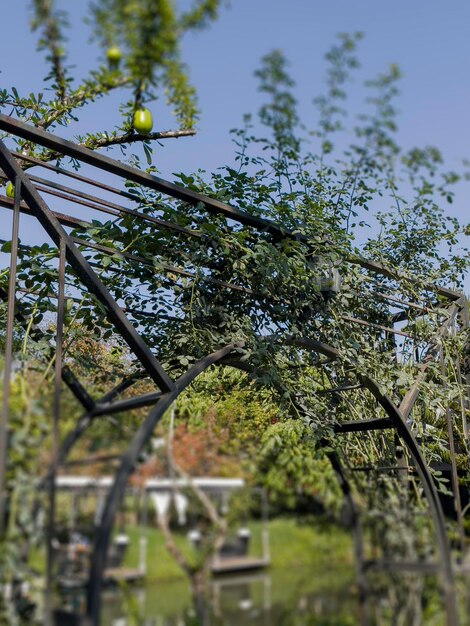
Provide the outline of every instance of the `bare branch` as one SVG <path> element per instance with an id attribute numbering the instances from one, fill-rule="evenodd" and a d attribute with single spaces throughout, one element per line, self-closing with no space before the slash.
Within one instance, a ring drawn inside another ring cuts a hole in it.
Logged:
<path id="1" fill-rule="evenodd" d="M 106 135 L 101 137 L 89 139 L 78 143 L 78 145 L 94 150 L 114 145 L 139 142 L 151 140 L 157 140 L 169 138 L 176 138 L 188 136 L 193 136 L 197 133 L 195 129 L 154 132 L 148 135 L 144 135 L 136 133 L 129 133 L 121 135 Z M 40 154 L 35 157 L 42 161 L 47 162 L 56 159 L 61 156 L 59 153 L 45 148 Z M 20 150 L 26 155 L 33 147 L 31 143 L 25 143 Z M 24 163 L 22 167 L 26 170 L 32 165 Z"/>
<path id="2" fill-rule="evenodd" d="M 196 135 L 196 129 L 184 129 L 182 130 L 174 130 L 154 132 L 149 134 L 142 134 L 133 132 L 133 131 L 119 135 L 115 133 L 110 134 L 106 133 L 98 137 L 92 137 L 78 144 L 91 149 L 97 149 L 114 145 L 119 145 L 147 141 L 152 141 L 171 138 L 178 138 Z"/>

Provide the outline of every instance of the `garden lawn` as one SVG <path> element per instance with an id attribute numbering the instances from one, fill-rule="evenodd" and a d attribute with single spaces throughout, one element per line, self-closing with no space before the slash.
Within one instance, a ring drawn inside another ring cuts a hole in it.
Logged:
<path id="1" fill-rule="evenodd" d="M 343 564 L 346 571 L 352 568 L 352 548 L 350 534 L 336 526 L 315 520 L 307 523 L 290 518 L 277 518 L 268 523 L 271 564 L 271 568 L 280 568 L 287 569 L 303 567 L 313 567 L 319 570 L 337 569 Z M 183 573 L 166 550 L 161 532 L 154 528 L 149 528 L 146 532 L 148 541 L 147 550 L 147 580 L 172 580 L 185 577 Z M 138 555 L 140 530 L 135 527 L 129 527 L 125 529 L 131 541 L 124 565 L 134 568 L 138 563 Z M 252 533 L 250 554 L 261 557 L 261 523 L 255 521 L 248 525 Z M 191 550 L 186 534 L 175 532 L 175 542 L 186 554 L 190 554 Z"/>

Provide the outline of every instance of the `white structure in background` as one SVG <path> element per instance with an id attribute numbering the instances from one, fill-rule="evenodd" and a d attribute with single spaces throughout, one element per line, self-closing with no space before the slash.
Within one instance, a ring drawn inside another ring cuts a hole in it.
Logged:
<path id="1" fill-rule="evenodd" d="M 139 541 L 139 563 L 135 575 L 144 576 L 146 567 L 147 540 L 146 536 L 147 518 L 147 503 L 149 496 L 155 508 L 157 520 L 161 520 L 173 502 L 178 518 L 178 524 L 182 526 L 186 525 L 189 502 L 188 496 L 182 492 L 196 488 L 219 501 L 222 514 L 227 514 L 230 494 L 245 487 L 245 480 L 238 478 L 198 477 L 194 478 L 151 478 L 138 487 L 129 487 L 129 491 L 138 496 L 140 501 L 138 515 L 141 534 Z M 252 489 L 260 494 L 263 527 L 262 528 L 262 557 L 249 556 L 248 549 L 251 534 L 249 528 L 239 528 L 235 537 L 225 543 L 222 547 L 219 554 L 214 557 L 212 572 L 217 573 L 263 568 L 270 562 L 267 522 L 267 502 L 266 493 L 261 489 Z M 77 518 L 76 503 L 80 494 L 93 495 L 97 501 L 94 522 L 97 526 L 100 521 L 106 496 L 113 483 L 113 477 L 99 477 L 62 475 L 56 478 L 56 487 L 59 491 L 72 493 L 72 505 L 70 511 L 70 517 L 73 522 Z M 187 538 L 197 546 L 199 534 L 199 529 L 191 529 Z M 124 541 L 124 537 L 119 537 L 120 542 Z"/>
<path id="2" fill-rule="evenodd" d="M 243 479 L 211 478 L 201 478 L 187 479 L 183 478 L 169 479 L 151 479 L 145 482 L 145 489 L 150 495 L 155 507 L 158 522 L 167 513 L 172 501 L 175 507 L 178 517 L 178 524 L 184 526 L 187 521 L 187 512 L 189 504 L 188 497 L 181 493 L 181 489 L 185 489 L 194 487 L 206 492 L 219 495 L 226 501 L 229 492 L 243 488 L 245 484 Z"/>

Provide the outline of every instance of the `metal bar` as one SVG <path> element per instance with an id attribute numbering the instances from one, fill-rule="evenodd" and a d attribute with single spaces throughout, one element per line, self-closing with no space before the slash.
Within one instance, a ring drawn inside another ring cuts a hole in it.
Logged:
<path id="1" fill-rule="evenodd" d="M 194 238 L 201 238 L 203 234 L 196 231 L 162 219 L 140 213 L 137 211 L 92 195 L 49 180 L 34 176 L 29 176 L 30 180 L 44 186 L 35 185 L 38 190 L 75 203 L 80 204 L 101 212 L 116 216 L 130 215 L 146 222 L 187 235 Z M 135 202 L 137 198 L 133 198 Z"/>
<path id="2" fill-rule="evenodd" d="M 67 365 L 64 365 L 62 369 L 62 376 L 65 383 L 73 394 L 82 405 L 85 408 L 89 410 L 93 408 L 94 404 L 94 401 L 80 382 Z M 15 317 L 22 327 L 26 329 L 28 325 L 28 321 L 22 313 L 20 303 L 15 302 Z M 38 326 L 32 325 L 30 333 L 30 337 L 35 341 L 41 340 L 44 336 L 44 334 Z M 0 286 L 0 299 L 5 300 L 9 297 Z"/>
<path id="3" fill-rule="evenodd" d="M 59 448 L 57 464 L 59 466 L 64 464 L 67 457 L 74 445 L 92 422 L 91 409 L 81 416 L 77 423 L 67 434 L 63 440 Z M 135 374 L 124 379 L 101 398 L 98 402 L 102 404 L 109 402 L 132 385 L 144 375 L 141 374 Z M 50 467 L 41 482 L 41 485 L 46 484 L 51 471 Z"/>
<path id="4" fill-rule="evenodd" d="M 320 395 L 323 394 L 330 394 L 346 391 L 354 390 L 358 389 L 362 387 L 360 384 L 355 384 L 351 385 L 347 385 L 330 388 L 326 388 L 318 391 L 316 393 Z"/>
<path id="5" fill-rule="evenodd" d="M 19 222 L 21 195 L 21 181 L 14 177 L 15 186 L 14 209 L 12 227 L 12 242 L 10 256 L 9 281 L 7 303 L 7 313 L 3 378 L 3 399 L 0 420 L 0 537 L 3 536 L 5 526 L 6 502 L 6 489 L 5 489 L 7 445 L 9 412 L 10 380 L 11 376 L 13 355 L 13 337 L 15 313 L 15 295 L 18 253 L 19 237 Z"/>
<path id="6" fill-rule="evenodd" d="M 467 394 L 462 394 L 460 401 L 461 407 L 462 427 L 465 441 L 468 441 L 469 437 L 469 430 L 467 416 L 467 412 L 470 412 L 470 404 L 469 399 Z M 463 380 L 459 358 L 459 354 L 455 361 L 455 366 L 457 381 L 460 386 L 465 387 Z"/>
<path id="7" fill-rule="evenodd" d="M 244 225 L 251 226 L 281 239 L 288 237 L 308 242 L 306 238 L 298 236 L 282 226 L 248 214 L 232 206 L 209 197 L 203 194 L 189 190 L 165 180 L 138 170 L 111 158 L 78 145 L 45 131 L 26 124 L 4 114 L 0 114 L 0 129 L 68 156 L 111 173 L 186 202 L 192 205 L 202 204 L 209 212 L 222 215 L 227 218 Z M 353 264 L 357 264 L 377 274 L 386 276 L 398 280 L 402 279 L 432 291 L 452 300 L 457 299 L 463 294 L 404 275 L 377 262 L 362 258 L 356 255 L 350 255 L 345 261 Z"/>
<path id="8" fill-rule="evenodd" d="M 394 268 L 389 268 L 378 262 L 363 258 L 357 255 L 350 255 L 347 259 L 350 263 L 358 265 L 374 273 L 396 280 L 405 280 L 412 284 L 418 285 L 424 290 L 432 291 L 442 296 L 451 300 L 456 300 L 460 298 L 462 294 L 459 292 L 449 289 L 415 278 L 404 275 L 400 272 L 393 269 Z M 0 119 L 0 127 L 2 126 L 1 117 Z"/>
<path id="9" fill-rule="evenodd" d="M 148 317 L 155 317 L 155 313 L 152 311 L 147 311 L 130 307 L 120 307 L 123 312 L 127 312 L 135 316 L 138 315 Z M 51 299 L 57 299 L 57 295 L 50 292 L 44 295 L 39 292 L 26 289 L 26 288 L 21 287 L 17 288 L 17 292 L 23 293 L 29 295 L 36 297 L 42 296 Z M 161 318 L 181 323 L 182 319 L 175 316 L 160 314 Z M 82 302 L 81 298 L 75 297 L 69 297 L 68 299 L 78 303 Z M 20 248 L 30 248 L 27 246 L 19 245 Z M 0 239 L 0 245 L 6 242 L 4 240 Z M 90 263 L 93 266 L 98 265 Z"/>
<path id="10" fill-rule="evenodd" d="M 375 418 L 367 420 L 360 420 L 343 422 L 338 424 L 335 424 L 333 428 L 335 433 L 341 434 L 353 432 L 363 432 L 377 430 L 393 429 L 395 427 L 391 419 L 389 417 L 385 418 Z"/>
<path id="11" fill-rule="evenodd" d="M 81 466 L 92 465 L 96 464 L 109 462 L 114 461 L 121 460 L 122 456 L 118 454 L 112 455 L 100 455 L 83 459 L 70 460 L 63 463 L 64 467 Z"/>
<path id="12" fill-rule="evenodd" d="M 398 561 L 376 560 L 368 560 L 363 563 L 366 570 L 380 570 L 392 572 L 400 572 L 404 571 L 409 572 L 413 572 L 426 574 L 431 573 L 437 573 L 439 569 L 439 564 L 437 563 L 422 561 Z"/>
<path id="13" fill-rule="evenodd" d="M 71 202 L 76 205 L 81 205 L 99 212 L 111 215 L 116 217 L 120 217 L 120 213 L 115 210 L 87 200 L 82 198 L 78 194 L 73 196 L 62 192 L 55 189 L 51 186 L 47 186 L 35 184 L 35 188 L 41 193 L 51 195 L 58 198 Z M 35 177 L 28 177 L 34 181 Z"/>
<path id="14" fill-rule="evenodd" d="M 370 322 L 360 319 L 348 316 L 340 315 L 340 319 L 353 323 L 377 329 L 391 334 L 403 336 L 409 338 L 414 339 L 414 336 L 399 330 L 374 323 Z"/>
<path id="15" fill-rule="evenodd" d="M 78 228 L 92 226 L 89 222 L 66 214 L 55 212 L 57 211 L 50 211 L 62 225 L 67 227 L 71 227 Z M 13 201 L 6 197 L 0 195 L 0 206 L 12 210 L 13 208 Z M 21 203 L 20 208 L 20 212 L 27 215 L 34 216 L 33 212 L 26 203 Z"/>
<path id="16" fill-rule="evenodd" d="M 93 409 L 95 405 L 94 401 L 80 382 L 72 372 L 66 365 L 62 367 L 62 378 L 66 385 L 83 407 L 89 411 Z"/>
<path id="17" fill-rule="evenodd" d="M 387 295 L 374 291 L 371 295 L 375 298 L 377 298 L 392 302 L 405 309 L 412 308 L 422 312 L 431 312 L 431 310 L 427 307 L 422 306 L 412 302 L 407 302 L 393 296 Z M 358 295 L 360 295 L 358 291 Z"/>
<path id="18" fill-rule="evenodd" d="M 161 390 L 165 391 L 173 388 L 174 384 L 165 372 L 160 364 L 142 338 L 123 313 L 105 286 L 99 279 L 66 232 L 59 223 L 27 177 L 13 158 L 4 143 L 0 141 L 0 163 L 2 168 L 8 176 L 12 177 L 16 175 L 22 184 L 24 198 L 44 228 L 56 245 L 60 245 L 61 239 L 65 242 L 67 260 L 82 281 L 106 309 L 108 318 L 118 331 Z"/>
<path id="19" fill-rule="evenodd" d="M 12 155 L 16 158 L 51 171 L 57 174 L 63 175 L 78 181 L 101 189 L 114 194 L 134 201 L 138 201 L 135 195 L 108 185 L 96 179 L 92 179 L 76 172 L 65 169 L 51 164 L 47 162 L 28 155 L 16 152 L 12 152 Z"/>
<path id="20" fill-rule="evenodd" d="M 463 397 L 462 407 L 463 411 L 463 428 L 466 441 L 469 439 L 469 429 L 467 417 L 467 410 L 470 415 L 470 371 L 464 372 L 463 377 L 459 361 L 457 370 L 459 378 L 463 385 L 466 391 Z M 461 305 L 460 317 L 463 328 L 467 329 L 470 327 L 469 314 L 469 302 L 465 296 L 462 296 Z M 470 338 L 466 342 L 464 349 L 470 350 Z M 470 353 L 469 358 L 470 360 Z"/>
<path id="21" fill-rule="evenodd" d="M 158 192 L 165 194 L 193 205 L 203 204 L 209 212 L 223 215 L 227 218 L 248 226 L 254 227 L 278 237 L 285 237 L 287 231 L 280 226 L 244 212 L 234 207 L 224 203 L 142 171 L 64 139 L 42 130 L 28 125 L 13 118 L 0 114 L 0 129 L 17 136 L 83 162 L 108 172 L 145 186 Z"/>
<path id="22" fill-rule="evenodd" d="M 425 357 L 421 363 L 419 368 L 419 372 L 413 384 L 408 390 L 399 406 L 399 410 L 404 419 L 408 417 L 413 407 L 417 400 L 421 386 L 430 363 L 435 356 L 437 351 L 437 345 L 441 337 L 445 335 L 449 327 L 453 322 L 458 311 L 458 307 L 455 302 L 449 309 L 449 317 L 440 327 Z"/>
<path id="23" fill-rule="evenodd" d="M 337 452 L 331 449 L 327 454 L 328 458 L 336 474 L 344 498 L 349 508 L 352 520 L 354 545 L 354 556 L 356 572 L 356 577 L 358 588 L 360 605 L 362 606 L 367 585 L 364 573 L 364 549 L 362 533 L 362 527 L 358 509 L 354 501 L 352 494 L 351 486 L 344 470 L 343 465 Z M 328 442 L 325 442 L 328 450 Z"/>
<path id="24" fill-rule="evenodd" d="M 351 468 L 351 471 L 356 472 L 390 472 L 399 471 L 416 472 L 416 468 L 414 466 L 406 465 L 394 466 L 360 466 Z"/>
<path id="25" fill-rule="evenodd" d="M 79 245 L 100 251 L 110 254 L 115 254 L 124 258 L 153 267 L 151 262 L 141 257 L 112 248 L 84 240 L 80 238 L 73 237 L 72 240 Z M 258 294 L 247 288 L 218 280 L 209 276 L 202 276 L 200 280 L 231 290 L 241 291 L 250 295 L 262 297 Z M 194 274 L 181 269 L 177 267 L 164 264 L 162 267 L 165 272 L 175 274 L 194 279 L 199 278 Z M 155 312 L 119 307 L 123 312 L 128 311 L 133 314 L 138 314 L 146 316 L 155 316 Z M 35 292 L 20 288 L 19 291 L 33 295 L 40 295 Z M 100 264 L 89 261 L 88 262 L 91 267 L 101 268 Z M 30 246 L 22 244 L 19 247 L 26 250 L 31 250 Z M 106 269 L 115 272 L 119 270 L 109 265 Z M 50 298 L 56 298 L 55 294 L 50 293 L 46 296 Z M 6 240 L 0 239 L 0 244 L 6 243 Z M 169 318 L 166 315 L 160 314 L 164 318 Z M 171 279 L 166 280 L 171 281 Z"/>
<path id="26" fill-rule="evenodd" d="M 55 517 L 56 497 L 56 480 L 57 460 L 59 441 L 59 427 L 62 371 L 63 361 L 64 302 L 65 298 L 65 243 L 61 239 L 59 250 L 58 273 L 58 296 L 56 326 L 56 337 L 54 379 L 53 412 L 51 462 L 52 471 L 48 483 L 48 498 L 49 502 L 46 541 L 46 617 L 52 624 L 52 614 L 51 599 L 54 576 L 53 572 L 54 560 Z"/>
<path id="27" fill-rule="evenodd" d="M 135 397 L 121 400 L 113 403 L 97 403 L 91 413 L 93 418 L 105 415 L 111 415 L 119 412 L 126 411 L 153 405 L 161 398 L 162 394 L 157 392 L 155 393 L 150 393 Z"/>
<path id="28" fill-rule="evenodd" d="M 460 548 L 463 554 L 465 547 L 465 532 L 463 523 L 462 506 L 459 487 L 459 483 L 457 471 L 455 444 L 451 411 L 448 403 L 446 403 L 445 410 L 446 427 L 447 427 L 449 447 L 451 471 L 451 480 L 456 517 L 460 543 Z M 440 371 L 444 388 L 446 387 L 446 372 L 445 363 L 442 345 L 439 348 Z"/>
<path id="29" fill-rule="evenodd" d="M 127 259 L 149 266 L 154 267 L 153 263 L 142 257 L 126 252 L 79 238 L 73 237 L 70 239 L 78 245 L 93 249 L 113 255 L 114 254 Z M 201 276 L 200 278 L 202 281 L 217 285 L 231 290 L 240 291 L 249 295 L 257 295 L 251 289 L 230 283 L 224 282 L 209 276 Z M 194 279 L 199 278 L 195 274 L 171 265 L 162 264 L 163 271 Z"/>

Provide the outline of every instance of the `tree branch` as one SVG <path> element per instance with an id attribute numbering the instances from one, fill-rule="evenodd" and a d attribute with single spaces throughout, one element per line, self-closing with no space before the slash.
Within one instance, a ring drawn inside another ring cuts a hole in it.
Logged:
<path id="1" fill-rule="evenodd" d="M 168 514 L 164 514 L 160 516 L 157 516 L 157 523 L 164 537 L 165 543 L 165 547 L 169 553 L 174 559 L 179 566 L 186 574 L 190 579 L 192 581 L 195 571 L 194 569 L 184 555 L 179 549 L 174 541 L 172 533 L 169 526 Z"/>
<path id="2" fill-rule="evenodd" d="M 195 129 L 185 129 L 181 130 L 174 130 L 155 132 L 148 134 L 142 134 L 133 132 L 133 131 L 119 135 L 116 133 L 105 133 L 97 137 L 91 137 L 80 142 L 79 145 L 93 150 L 114 145 L 118 145 L 127 144 L 145 141 L 152 141 L 171 138 L 177 138 L 189 136 L 193 136 L 197 133 Z"/>
<path id="3" fill-rule="evenodd" d="M 148 135 L 136 133 L 128 133 L 121 135 L 105 135 L 101 137 L 90 138 L 84 141 L 78 142 L 78 145 L 94 150 L 115 145 L 119 145 L 147 141 L 151 141 L 170 138 L 178 138 L 188 136 L 193 136 L 197 133 L 195 129 L 185 129 L 181 130 L 154 132 Z M 59 158 L 61 154 L 55 151 L 44 149 L 40 154 L 36 155 L 37 159 L 46 162 Z M 32 143 L 25 143 L 21 149 L 25 155 L 32 150 Z M 28 169 L 32 165 L 27 163 L 22 165 L 24 170 Z"/>

